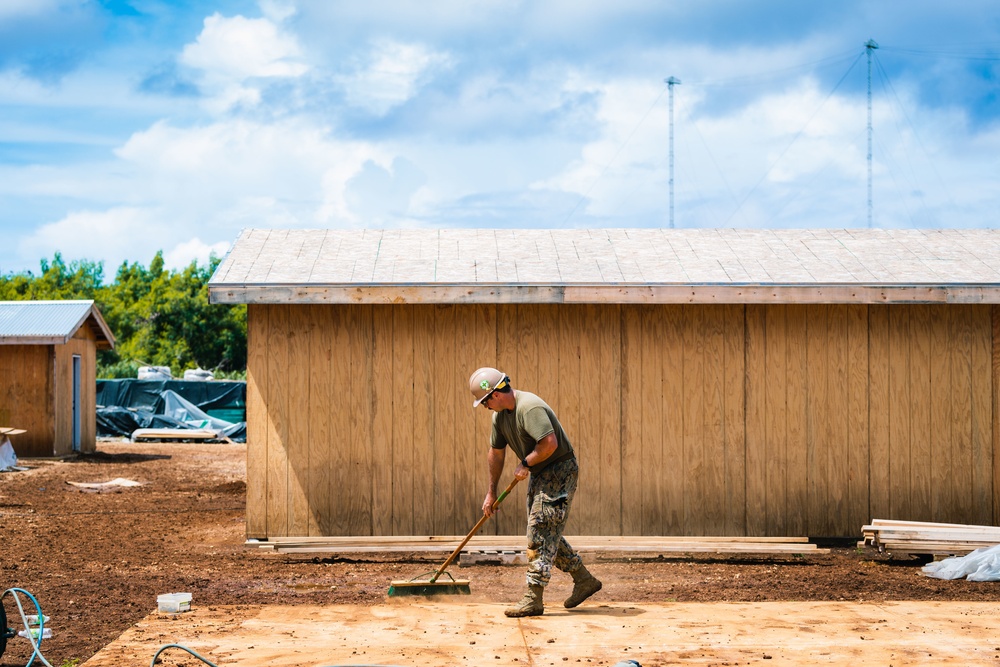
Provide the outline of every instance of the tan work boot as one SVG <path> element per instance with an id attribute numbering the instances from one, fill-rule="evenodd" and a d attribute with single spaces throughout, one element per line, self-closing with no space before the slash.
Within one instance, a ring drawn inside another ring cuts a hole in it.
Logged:
<path id="1" fill-rule="evenodd" d="M 572 593 L 564 602 L 564 607 L 573 609 L 602 588 L 602 582 L 592 575 L 582 564 L 578 569 L 570 573 L 574 581 L 574 587 Z"/>
<path id="2" fill-rule="evenodd" d="M 516 617 L 537 616 L 543 614 L 543 593 L 544 587 L 539 585 L 528 585 L 528 590 L 520 601 L 512 607 L 505 610 L 505 615 L 509 617 Z"/>

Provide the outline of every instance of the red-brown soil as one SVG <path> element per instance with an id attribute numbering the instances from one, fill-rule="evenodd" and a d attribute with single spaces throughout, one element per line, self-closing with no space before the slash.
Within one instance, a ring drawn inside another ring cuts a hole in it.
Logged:
<path id="1" fill-rule="evenodd" d="M 265 552 L 244 546 L 245 445 L 221 444 L 100 442 L 97 453 L 63 461 L 21 460 L 30 470 L 0 474 L 0 592 L 18 586 L 36 596 L 55 635 L 42 644 L 42 652 L 53 665 L 84 661 L 156 608 L 156 595 L 176 591 L 192 592 L 196 605 L 276 604 L 317 605 L 336 603 L 376 605 L 385 601 L 389 582 L 434 569 L 435 561 L 403 556 L 342 558 Z M 1000 601 L 1000 584 L 937 580 L 921 576 L 918 559 L 892 559 L 852 544 L 834 545 L 829 554 L 804 557 L 634 558 L 618 553 L 597 559 L 589 568 L 606 583 L 598 597 L 619 602 L 811 600 L 885 601 L 900 600 Z M 458 576 L 470 578 L 477 597 L 502 603 L 518 599 L 523 585 L 523 566 L 478 566 L 454 570 Z M 0 667 L 24 666 L 31 655 L 27 640 L 14 637 L 0 660 Z M 67 482 L 106 482 L 119 477 L 141 482 L 143 486 L 99 492 L 81 490 Z M 568 578 L 557 573 L 550 588 L 557 604 L 569 590 Z M 21 629 L 16 607 L 9 595 L 3 599 L 9 625 Z"/>

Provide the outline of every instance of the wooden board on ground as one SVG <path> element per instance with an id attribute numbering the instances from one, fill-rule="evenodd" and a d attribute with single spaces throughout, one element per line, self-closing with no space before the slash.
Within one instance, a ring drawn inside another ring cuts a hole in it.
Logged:
<path id="1" fill-rule="evenodd" d="M 138 429 L 132 432 L 131 437 L 131 441 L 156 440 L 169 440 L 173 441 L 190 440 L 200 440 L 219 439 L 220 435 L 214 431 L 206 429 L 194 429 L 146 428 L 144 429 Z"/>
<path id="2" fill-rule="evenodd" d="M 773 554 L 812 555 L 829 553 L 829 549 L 821 549 L 804 537 L 738 537 L 642 536 L 567 536 L 567 540 L 580 552 L 604 553 L 615 552 L 667 554 L 697 553 L 702 554 Z M 355 537 L 282 537 L 265 540 L 248 540 L 245 544 L 261 549 L 284 553 L 447 553 L 453 551 L 465 536 L 359 536 Z M 524 535 L 476 535 L 471 538 L 464 549 L 463 553 L 523 553 L 525 546 Z"/>
<path id="3" fill-rule="evenodd" d="M 993 602 L 891 602 L 887 603 L 807 602 L 620 604 L 587 604 L 571 611 L 555 605 L 539 618 L 509 619 L 503 616 L 504 603 L 479 600 L 474 594 L 451 599 L 393 598 L 383 605 L 265 606 L 199 606 L 196 595 L 190 613 L 172 614 L 151 613 L 87 661 L 82 667 L 111 667 L 146 664 L 163 645 L 175 643 L 190 648 L 215 664 L 262 665 L 285 667 L 359 664 L 422 667 L 501 665 L 585 665 L 607 667 L 631 658 L 643 665 L 752 665 L 779 667 L 820 664 L 830 666 L 932 664 L 941 667 L 995 665 L 998 623 Z M 161 664 L 190 664 L 193 658 L 179 649 L 169 649 L 160 655 Z"/>

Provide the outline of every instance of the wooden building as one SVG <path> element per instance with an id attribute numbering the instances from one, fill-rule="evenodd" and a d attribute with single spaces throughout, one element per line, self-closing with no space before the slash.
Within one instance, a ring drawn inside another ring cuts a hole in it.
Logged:
<path id="1" fill-rule="evenodd" d="M 489 412 L 471 409 L 467 378 L 478 366 L 493 365 L 509 374 L 515 387 L 537 392 L 557 411 L 581 460 L 581 481 L 568 531 L 578 535 L 680 535 L 856 537 L 872 517 L 980 524 L 1000 521 L 1000 230 L 464 230 L 244 230 L 209 283 L 213 303 L 249 303 L 247 533 L 250 538 L 359 535 L 462 535 L 476 522 L 485 490 Z M 523 508 L 514 503 L 482 532 L 523 533 Z"/>
<path id="2" fill-rule="evenodd" d="M 42 457 L 67 455 L 75 451 L 92 452 L 96 450 L 96 350 L 113 348 L 115 339 L 93 301 L 88 300 L 64 301 L 0 301 L 0 424 L 27 430 L 22 434 L 10 437 L 18 457 Z"/>

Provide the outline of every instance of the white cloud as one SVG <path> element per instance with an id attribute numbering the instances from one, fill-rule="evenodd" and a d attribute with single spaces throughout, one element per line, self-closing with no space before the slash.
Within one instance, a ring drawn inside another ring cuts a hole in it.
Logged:
<path id="1" fill-rule="evenodd" d="M 221 259 L 230 248 L 232 242 L 222 241 L 212 244 L 205 244 L 198 236 L 180 243 L 164 253 L 164 264 L 169 269 L 181 269 L 187 266 L 193 261 L 197 261 L 199 265 L 206 266 L 212 254 Z"/>
<path id="2" fill-rule="evenodd" d="M 112 279 L 115 269 L 124 261 L 141 261 L 146 265 L 159 249 L 156 239 L 163 238 L 169 228 L 157 220 L 153 212 L 136 207 L 116 207 L 103 211 L 86 211 L 72 212 L 56 222 L 40 226 L 20 241 L 19 252 L 26 257 L 51 257 L 58 251 L 68 260 L 79 258 L 101 258 L 105 260 L 105 276 Z"/>
<path id="3" fill-rule="evenodd" d="M 195 42 L 185 46 L 178 60 L 183 64 L 202 71 L 209 82 L 229 81 L 239 82 L 258 77 L 299 77 L 309 69 L 300 59 L 302 52 L 295 37 L 283 31 L 278 24 L 268 18 L 254 19 L 238 16 L 227 18 L 216 13 L 204 19 L 204 27 Z"/>
<path id="4" fill-rule="evenodd" d="M 352 74 L 341 79 L 349 103 L 377 115 L 382 115 L 413 97 L 423 83 L 439 69 L 448 66 L 450 62 L 449 56 L 442 52 L 436 52 L 420 44 L 407 44 L 385 39 L 376 41 L 362 63 L 358 65 Z"/>

